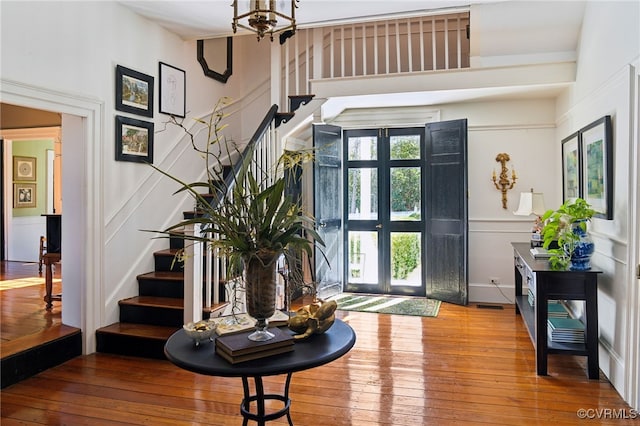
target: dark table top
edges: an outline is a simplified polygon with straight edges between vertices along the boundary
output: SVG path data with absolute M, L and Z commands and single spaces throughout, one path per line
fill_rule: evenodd
M 560 270 L 551 269 L 548 259 L 536 259 L 531 253 L 530 243 L 511 242 L 513 248 L 517 251 L 533 272 L 542 272 L 558 274 L 574 274 L 572 275 L 581 274 L 602 273 L 602 271 L 592 267 L 592 269 L 584 271 Z
M 177 331 L 168 340 L 165 346 L 165 354 L 170 361 L 181 368 L 194 372 L 207 375 L 230 377 L 243 377 L 266 376 L 284 374 L 308 369 L 326 364 L 337 359 L 347 353 L 354 346 L 356 339 L 355 333 L 349 325 L 337 318 L 331 328 L 322 334 L 315 334 L 304 340 L 297 340 L 292 352 L 285 353 L 237 364 L 230 363 L 215 353 L 215 342 L 209 342 L 196 347 L 193 340 L 182 330 Z M 283 329 L 293 334 L 285 327 Z

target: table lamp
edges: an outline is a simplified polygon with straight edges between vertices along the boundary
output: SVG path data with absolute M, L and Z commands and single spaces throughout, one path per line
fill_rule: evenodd
M 541 217 L 546 211 L 544 204 L 543 194 L 534 192 L 532 187 L 530 192 L 521 192 L 519 205 L 517 211 L 512 212 L 514 215 L 529 216 L 533 214 L 537 216 L 536 219 L 535 224 L 532 230 L 531 241 L 531 247 L 541 247 L 543 243 L 541 232 Z

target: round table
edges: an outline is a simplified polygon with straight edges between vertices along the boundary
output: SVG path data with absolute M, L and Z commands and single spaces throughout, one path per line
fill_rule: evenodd
M 324 333 L 313 335 L 305 340 L 296 340 L 293 351 L 237 364 L 230 363 L 215 353 L 215 342 L 196 346 L 191 338 L 182 330 L 177 331 L 168 340 L 165 346 L 165 354 L 170 361 L 181 368 L 200 374 L 227 377 L 241 377 L 243 382 L 244 396 L 241 406 L 241 413 L 244 418 L 243 425 L 247 424 L 248 420 L 253 420 L 262 426 L 266 422 L 286 415 L 290 426 L 292 423 L 289 410 L 291 402 L 288 395 L 292 373 L 323 365 L 335 360 L 347 353 L 354 346 L 356 339 L 355 333 L 349 325 L 337 318 L 331 328 Z M 287 374 L 283 395 L 264 394 L 261 377 Z M 267 414 L 265 410 L 264 402 L 271 399 L 282 401 L 285 406 L 280 410 Z M 250 377 L 254 379 L 255 387 L 255 394 L 251 395 L 248 381 Z M 250 412 L 250 404 L 254 400 L 257 405 L 257 412 Z

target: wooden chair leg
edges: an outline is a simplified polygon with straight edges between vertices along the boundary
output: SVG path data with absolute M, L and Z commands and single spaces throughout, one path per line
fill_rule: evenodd
M 44 236 L 40 236 L 39 255 L 39 271 L 40 275 L 42 273 L 43 261 L 43 257 L 45 253 L 46 249 L 46 239 Z
M 46 304 L 46 310 L 52 310 L 52 301 L 61 301 L 63 295 L 53 295 L 52 292 L 53 270 L 53 265 L 61 260 L 60 254 L 56 253 L 48 253 L 43 256 L 44 257 L 44 261 L 46 273 L 45 278 L 45 293 L 44 300 Z

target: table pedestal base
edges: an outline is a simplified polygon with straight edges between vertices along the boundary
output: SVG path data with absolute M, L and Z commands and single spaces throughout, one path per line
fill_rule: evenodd
M 247 425 L 249 420 L 255 421 L 259 426 L 264 426 L 265 422 L 277 419 L 286 415 L 289 425 L 293 426 L 290 414 L 290 407 L 291 401 L 289 398 L 289 389 L 292 373 L 288 373 L 286 379 L 284 389 L 284 395 L 270 394 L 264 394 L 264 389 L 261 376 L 254 376 L 255 392 L 253 396 L 250 391 L 248 377 L 244 376 L 242 377 L 244 396 L 241 406 L 241 413 L 244 419 L 243 426 Z M 282 402 L 284 406 L 279 410 L 267 414 L 265 408 L 265 400 L 277 400 Z M 252 401 L 256 403 L 257 412 L 251 412 L 251 405 Z

